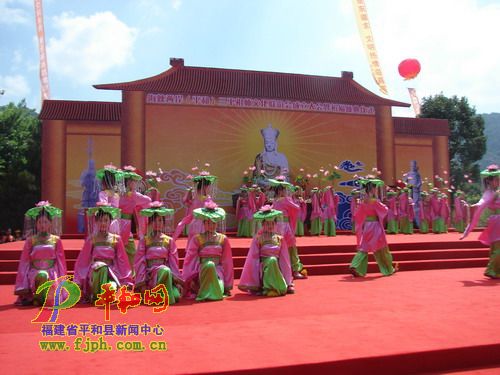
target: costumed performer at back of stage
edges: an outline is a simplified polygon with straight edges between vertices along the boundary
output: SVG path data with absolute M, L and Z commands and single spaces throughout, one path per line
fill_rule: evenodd
M 120 200 L 120 196 L 125 193 L 124 175 L 122 170 L 118 169 L 113 164 L 109 164 L 96 171 L 96 177 L 100 185 L 100 191 L 98 197 L 98 202 L 105 205 L 109 205 L 116 208 L 119 208 Z M 120 235 L 120 218 L 115 218 L 110 225 L 110 232 Z
M 188 241 L 183 267 L 182 276 L 185 283 L 185 289 L 184 294 L 189 298 L 195 297 L 197 301 L 218 300 L 222 300 L 224 296 L 229 296 L 233 287 L 234 272 L 233 267 L 232 251 L 228 238 L 223 234 L 216 231 L 218 224 L 224 227 L 225 219 L 225 211 L 217 206 L 214 202 L 206 202 L 204 207 L 195 209 L 193 212 L 194 217 L 202 222 L 204 229 L 202 232 L 191 237 Z
M 66 275 L 67 269 L 64 251 L 62 242 L 59 236 L 61 233 L 61 224 L 62 210 L 51 205 L 46 201 L 41 201 L 35 207 L 28 210 L 25 214 L 25 220 L 24 235 L 26 239 L 20 258 L 15 287 L 15 295 L 19 295 L 16 304 L 28 305 L 32 304 L 39 305 L 43 305 L 46 299 L 48 288 L 39 294 L 36 293 L 39 286 L 49 280 L 55 280 L 59 277 Z M 53 301 L 51 300 L 46 303 L 53 307 Z M 53 295 L 48 297 L 52 299 Z
M 137 189 L 137 185 L 143 178 L 135 172 L 135 168 L 131 166 L 125 166 L 123 172 L 126 189 L 126 193 L 121 196 L 119 202 L 119 207 L 121 211 L 120 228 L 120 235 L 125 247 L 130 266 L 134 273 L 134 263 L 136 251 L 135 243 L 132 231 L 132 221 L 135 216 L 136 228 L 140 239 L 143 236 L 144 232 L 143 224 L 140 218 L 134 215 L 137 213 L 135 212 L 148 207 L 151 202 L 151 198 L 138 192 Z
M 336 236 L 336 224 L 338 209 L 339 202 L 339 198 L 332 186 L 326 186 L 323 191 L 322 200 L 323 211 L 324 217 L 324 232 L 326 236 Z
M 443 217 L 442 216 L 442 201 L 440 197 L 440 191 L 436 188 L 432 188 L 430 191 L 431 195 L 430 200 L 430 209 L 432 224 L 432 229 L 433 233 L 437 234 L 446 232 L 446 229 Z
M 368 252 L 373 252 L 375 258 L 381 273 L 386 276 L 392 275 L 396 271 L 396 267 L 393 265 L 392 256 L 389 249 L 384 228 L 384 219 L 387 214 L 388 208 L 377 198 L 377 187 L 383 188 L 385 182 L 372 176 L 368 176 L 358 181 L 366 192 L 364 200 L 360 204 L 355 213 L 357 252 L 350 264 L 350 272 L 356 277 L 363 277 L 366 275 L 368 266 Z
M 395 190 L 390 190 L 386 192 L 387 202 L 387 206 L 388 208 L 386 234 L 398 234 L 399 230 L 399 224 L 398 201 L 398 194 Z
M 414 218 L 413 201 L 409 196 L 410 189 L 406 187 L 401 190 L 398 201 L 399 203 L 399 209 L 398 213 L 399 217 L 399 229 L 401 233 L 406 234 L 413 234 L 414 230 L 413 223 Z
M 453 222 L 455 229 L 462 234 L 465 230 L 466 225 L 469 219 L 469 205 L 464 199 L 464 192 L 458 189 L 455 193 L 454 201 Z
M 269 297 L 282 296 L 288 293 L 294 293 L 293 281 L 288 250 L 285 242 L 282 236 L 277 233 L 277 222 L 282 219 L 282 212 L 273 209 L 268 205 L 264 205 L 254 216 L 254 221 L 262 223 L 261 229 L 257 230 L 254 236 L 245 261 L 238 288 L 244 291 L 248 291 L 254 294 L 267 296 Z
M 295 234 L 297 236 L 304 236 L 304 227 L 305 221 L 307 217 L 307 204 L 304 198 L 304 192 L 301 186 L 295 184 L 292 198 L 293 202 L 299 206 L 300 210 L 297 219 Z
M 324 216 L 323 209 L 321 203 L 322 198 L 321 197 L 321 190 L 317 187 L 311 188 L 310 195 L 311 205 L 312 207 L 310 219 L 310 224 L 309 233 L 312 235 L 317 235 L 317 236 L 321 235 L 323 228 L 323 220 Z
M 431 209 L 430 204 L 429 195 L 425 190 L 420 192 L 421 197 L 419 201 L 420 208 L 418 212 L 420 218 L 419 225 L 419 232 L 423 234 L 429 233 L 430 224 L 431 220 Z
M 169 304 L 172 305 L 179 301 L 183 282 L 179 269 L 178 252 L 175 242 L 171 237 L 167 235 L 173 214 L 174 210 L 162 206 L 161 202 L 156 201 L 151 203 L 149 208 L 144 209 L 140 211 L 140 216 L 147 218 L 147 229 L 144 237 L 139 240 L 138 249 L 135 260 L 135 268 L 136 272 L 135 281 L 136 288 L 142 293 L 146 289 L 152 289 L 160 284 L 165 285 L 169 298 Z
M 250 207 L 250 201 L 248 193 L 248 189 L 245 185 L 240 188 L 240 193 L 237 200 L 235 214 L 237 222 L 237 237 L 252 237 L 252 226 L 253 213 Z
M 119 289 L 122 285 L 129 287 L 133 285 L 132 273 L 124 246 L 120 236 L 110 232 L 110 225 L 113 220 L 120 216 L 120 209 L 99 202 L 97 207 L 91 208 L 87 211 L 88 225 L 89 231 L 83 247 L 78 256 L 75 265 L 74 282 L 79 285 L 83 295 L 83 299 L 92 303 L 97 300 L 97 295 L 103 292 L 101 285 L 111 283 L 111 289 L 115 290 Z
M 188 238 L 190 239 L 195 235 L 204 231 L 203 221 L 197 218 L 193 215 L 194 209 L 203 208 L 206 203 L 213 203 L 213 197 L 215 193 L 217 177 L 211 174 L 207 171 L 201 171 L 199 175 L 195 176 L 192 180 L 194 185 L 191 203 L 186 213 L 186 215 L 178 224 L 173 236 L 175 241 L 180 236 L 183 231 L 185 226 L 188 226 Z
M 487 222 L 487 226 L 483 231 L 478 238 L 482 243 L 490 247 L 489 261 L 484 274 L 488 277 L 493 278 L 500 278 L 500 192 L 499 188 L 500 178 L 500 171 L 497 165 L 491 165 L 480 173 L 483 180 L 484 192 L 480 201 L 474 205 L 475 211 L 470 224 L 467 227 L 463 235 L 460 239 L 466 238 L 479 222 L 481 215 L 485 209 L 489 209 L 491 214 Z
M 274 191 L 275 196 L 272 206 L 273 209 L 281 211 L 283 214 L 284 221 L 280 224 L 283 228 L 278 229 L 283 235 L 288 247 L 293 275 L 294 279 L 302 279 L 307 278 L 307 271 L 303 266 L 300 260 L 296 244 L 295 231 L 291 229 L 296 227 L 296 222 L 300 209 L 298 205 L 294 203 L 289 193 L 293 187 L 290 183 L 286 182 L 284 176 L 279 176 L 275 179 L 269 179 L 268 182 L 271 187 Z

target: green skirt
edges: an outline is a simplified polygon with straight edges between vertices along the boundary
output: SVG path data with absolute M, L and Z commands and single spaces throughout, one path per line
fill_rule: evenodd
M 262 285 L 262 291 L 263 295 L 271 297 L 274 296 L 282 296 L 286 295 L 288 285 L 287 285 L 279 267 L 279 262 L 278 258 L 274 257 L 261 257 L 262 269 L 263 274 Z
M 325 222 L 324 227 L 324 231 L 326 236 L 336 236 L 336 228 L 335 221 L 332 219 L 326 219 Z
M 297 220 L 296 227 L 295 235 L 298 236 L 304 236 L 304 222 L 300 220 Z
M 421 220 L 420 225 L 419 232 L 423 234 L 425 234 L 429 233 L 429 222 L 426 220 Z
M 492 244 L 490 248 L 489 261 L 486 269 L 484 274 L 489 277 L 494 278 L 500 278 L 500 241 L 497 241 Z
M 398 223 L 396 219 L 392 219 L 387 221 L 387 228 L 386 232 L 389 234 L 398 234 L 399 230 Z
M 316 218 L 312 220 L 311 221 L 310 234 L 313 235 L 321 235 L 322 229 L 322 222 L 320 218 Z
M 223 281 L 219 279 L 217 274 L 216 267 L 219 263 L 220 260 L 219 257 L 205 257 L 200 259 L 199 285 L 199 289 L 197 294 L 196 301 L 205 301 L 209 300 L 216 301 L 223 299 L 224 291 L 224 286 Z
M 383 275 L 388 276 L 392 275 L 396 271 L 393 265 L 393 259 L 388 247 L 385 247 L 381 249 L 374 252 L 374 256 L 380 271 Z M 368 267 L 368 253 L 363 251 L 358 251 L 355 255 L 351 262 L 350 266 L 351 272 L 357 276 L 362 277 L 366 275 Z
M 252 222 L 246 219 L 240 219 L 238 223 L 237 236 L 240 237 L 252 237 Z
M 408 217 L 405 217 L 401 218 L 399 223 L 400 227 L 400 232 L 404 234 L 413 234 L 413 224 L 409 219 Z

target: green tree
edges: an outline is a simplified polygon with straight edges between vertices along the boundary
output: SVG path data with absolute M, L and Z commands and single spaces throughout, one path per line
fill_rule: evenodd
M 41 147 L 41 123 L 35 110 L 28 108 L 24 100 L 17 104 L 11 103 L 0 108 L 0 229 L 12 228 L 13 230 L 22 229 L 24 212 L 40 200 Z
M 484 134 L 484 120 L 481 115 L 476 114 L 475 108 L 470 106 L 466 97 L 459 98 L 456 96 L 449 98 L 441 94 L 428 97 L 423 99 L 422 110 L 420 117 L 446 119 L 449 121 L 450 131 L 449 141 L 450 173 L 452 184 L 457 188 L 473 193 L 477 193 L 478 185 L 467 183 L 470 178 L 475 182 L 479 181 L 479 176 L 480 168 L 478 163 L 486 151 L 486 138 Z

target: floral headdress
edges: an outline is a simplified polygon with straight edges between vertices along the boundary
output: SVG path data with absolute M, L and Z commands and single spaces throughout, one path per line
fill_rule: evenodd
M 24 218 L 24 238 L 27 238 L 37 233 L 36 222 L 38 218 L 42 215 L 46 215 L 51 221 L 50 230 L 51 234 L 58 235 L 62 234 L 62 210 L 58 208 L 53 206 L 47 201 L 40 201 L 32 208 L 26 211 Z
M 226 215 L 224 209 L 218 207 L 216 203 L 212 201 L 208 201 L 203 208 L 194 209 L 193 213 L 195 218 L 203 220 L 209 220 L 216 223 L 220 222 L 224 220 Z
M 277 210 L 273 209 L 270 205 L 263 205 L 253 216 L 254 220 L 259 221 L 273 221 L 281 217 L 282 217 L 282 211 Z

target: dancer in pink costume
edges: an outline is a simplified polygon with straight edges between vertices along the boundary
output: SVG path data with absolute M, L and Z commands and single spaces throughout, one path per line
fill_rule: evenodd
M 216 232 L 217 224 L 224 223 L 225 217 L 225 211 L 217 206 L 214 202 L 207 202 L 203 208 L 198 208 L 193 211 L 193 215 L 203 223 L 204 231 L 190 238 L 187 245 L 182 274 L 185 284 L 185 295 L 189 298 L 196 298 L 196 301 L 222 300 L 224 296 L 230 296 L 233 287 L 234 273 L 231 247 L 228 239 L 224 234 Z
M 481 177 L 483 180 L 484 192 L 480 201 L 474 205 L 475 211 L 470 224 L 467 227 L 464 233 L 460 239 L 466 238 L 479 222 L 482 213 L 487 208 L 492 212 L 487 222 L 487 226 L 480 235 L 478 239 L 484 244 L 490 247 L 489 261 L 486 269 L 484 275 L 488 277 L 497 279 L 500 278 L 500 192 L 499 188 L 500 184 L 500 168 L 496 165 L 491 165 L 481 172 Z
M 351 214 L 351 230 L 353 234 L 356 231 L 354 218 L 358 207 L 359 207 L 360 201 L 360 191 L 357 189 L 353 189 L 350 194 L 351 194 L 350 206 Z
M 252 237 L 252 227 L 253 213 L 250 207 L 250 199 L 248 193 L 248 189 L 246 186 L 242 186 L 239 191 L 241 191 L 237 200 L 236 209 L 236 219 L 238 224 L 237 233 L 237 237 Z
M 399 234 L 399 221 L 398 198 L 398 192 L 390 190 L 386 193 L 387 199 L 388 212 L 387 219 L 387 225 L 386 234 Z
M 193 215 L 194 209 L 203 208 L 206 203 L 214 203 L 212 198 L 214 191 L 215 193 L 217 177 L 212 175 L 206 171 L 201 171 L 199 175 L 193 178 L 193 183 L 194 185 L 192 202 L 185 217 L 178 224 L 173 236 L 174 240 L 178 238 L 182 232 L 185 226 L 188 226 L 188 238 L 190 239 L 195 235 L 203 232 L 204 228 L 203 221 L 197 218 Z
M 321 192 L 319 188 L 315 187 L 310 191 L 310 196 L 312 208 L 310 219 L 310 234 L 318 236 L 322 234 L 323 224 L 324 215 L 321 203 Z
M 300 209 L 297 219 L 296 229 L 295 234 L 297 236 L 304 236 L 304 223 L 306 219 L 307 215 L 307 204 L 304 198 L 304 193 L 302 188 L 298 184 L 294 188 L 294 192 L 292 198 L 294 203 L 298 205 Z
M 350 272 L 356 277 L 362 277 L 366 275 L 368 268 L 368 252 L 373 252 L 380 271 L 383 275 L 388 276 L 396 272 L 397 268 L 393 264 L 392 257 L 387 242 L 383 223 L 389 209 L 377 198 L 377 188 L 384 185 L 383 181 L 372 176 L 367 176 L 366 178 L 358 180 L 366 192 L 365 198 L 358 208 L 355 214 L 357 246 L 358 250 L 350 265 Z
M 460 190 L 455 191 L 454 205 L 453 218 L 453 222 L 455 229 L 462 234 L 465 230 L 466 225 L 469 219 L 469 207 L 468 203 L 464 199 L 464 193 Z
M 132 220 L 135 220 L 137 228 L 138 237 L 142 238 L 145 230 L 142 218 L 138 217 L 137 212 L 148 207 L 151 202 L 151 198 L 138 192 L 137 189 L 137 185 L 143 178 L 135 172 L 135 168 L 131 166 L 125 166 L 124 169 L 123 174 L 127 191 L 125 194 L 120 197 L 119 206 L 121 211 L 120 228 L 120 235 L 125 247 L 130 266 L 134 273 L 134 265 L 136 250 L 135 242 L 132 232 Z
M 136 288 L 142 292 L 146 289 L 153 289 L 158 285 L 163 284 L 168 292 L 170 306 L 179 301 L 181 293 L 183 281 L 179 269 L 179 264 L 177 248 L 174 240 L 165 233 L 170 232 L 169 223 L 175 210 L 164 208 L 160 202 L 156 201 L 151 203 L 150 207 L 140 211 L 141 216 L 147 219 L 147 229 L 144 237 L 140 239 L 135 261 L 136 276 L 135 281 Z
M 419 201 L 420 208 L 419 211 L 420 219 L 419 232 L 423 234 L 429 233 L 429 231 L 431 220 L 431 209 L 429 197 L 428 193 L 425 190 L 420 193 L 421 198 Z
M 413 204 L 411 199 L 409 196 L 409 189 L 404 187 L 401 191 L 398 202 L 399 202 L 399 212 L 398 210 L 400 232 L 404 234 L 413 234 L 413 227 L 414 211 L 412 206 Z
M 244 265 L 238 288 L 244 291 L 248 291 L 254 294 L 262 295 L 270 297 L 278 296 L 282 296 L 288 293 L 294 293 L 289 255 L 287 247 L 283 237 L 277 233 L 277 223 L 282 217 L 282 213 L 267 205 L 262 207 L 254 216 L 254 220 L 262 223 L 262 228 L 255 233 L 249 250 Z
M 83 294 L 83 299 L 92 303 L 97 300 L 97 295 L 103 292 L 102 285 L 110 282 L 112 290 L 116 290 L 123 285 L 129 287 L 133 285 L 132 273 L 124 246 L 120 236 L 110 232 L 110 225 L 113 220 L 120 216 L 120 209 L 107 205 L 101 204 L 96 207 L 91 208 L 87 211 L 89 234 L 85 241 L 84 245 L 78 256 L 75 265 L 74 283 L 78 284 Z
M 120 196 L 125 193 L 124 175 L 122 170 L 117 169 L 113 164 L 104 165 L 104 168 L 97 170 L 96 177 L 99 181 L 101 186 L 101 190 L 98 197 L 98 202 L 104 205 L 109 205 L 116 208 L 119 208 L 120 200 Z M 110 229 L 111 232 L 118 235 L 121 233 L 120 226 L 120 218 L 116 218 L 111 222 Z
M 446 193 L 442 193 L 441 196 L 441 217 L 443 218 L 444 226 L 444 232 L 446 233 L 448 232 L 448 228 L 450 225 L 451 216 L 450 213 L 450 208 L 448 196 Z
M 437 234 L 446 232 L 446 228 L 444 220 L 442 216 L 442 201 L 440 198 L 440 193 L 437 188 L 433 188 L 429 191 L 431 192 L 430 203 L 430 208 L 432 224 L 432 229 L 433 233 Z
M 284 220 L 281 226 L 283 227 L 278 229 L 283 235 L 289 251 L 290 260 L 294 279 L 302 279 L 307 278 L 307 271 L 303 266 L 300 260 L 296 244 L 295 231 L 291 229 L 296 227 L 296 221 L 301 208 L 298 205 L 294 203 L 289 193 L 294 186 L 287 182 L 285 176 L 279 176 L 274 179 L 268 179 L 270 186 L 274 190 L 275 196 L 272 208 L 282 212 Z
M 324 232 L 326 236 L 336 236 L 336 224 L 339 201 L 339 198 L 332 186 L 326 186 L 323 192 L 322 199 L 322 203 L 324 210 L 324 221 L 325 225 L 324 228 Z
M 28 305 L 33 304 L 38 305 L 42 305 L 46 302 L 48 288 L 40 293 L 37 292 L 38 287 L 49 280 L 55 280 L 59 277 L 66 275 L 67 271 L 63 246 L 60 238 L 62 210 L 51 205 L 46 201 L 42 201 L 25 213 L 25 234 L 26 240 L 22 251 L 17 274 L 14 294 L 18 296 L 16 304 Z M 47 304 L 53 306 L 52 300 L 53 296 L 48 296 Z

